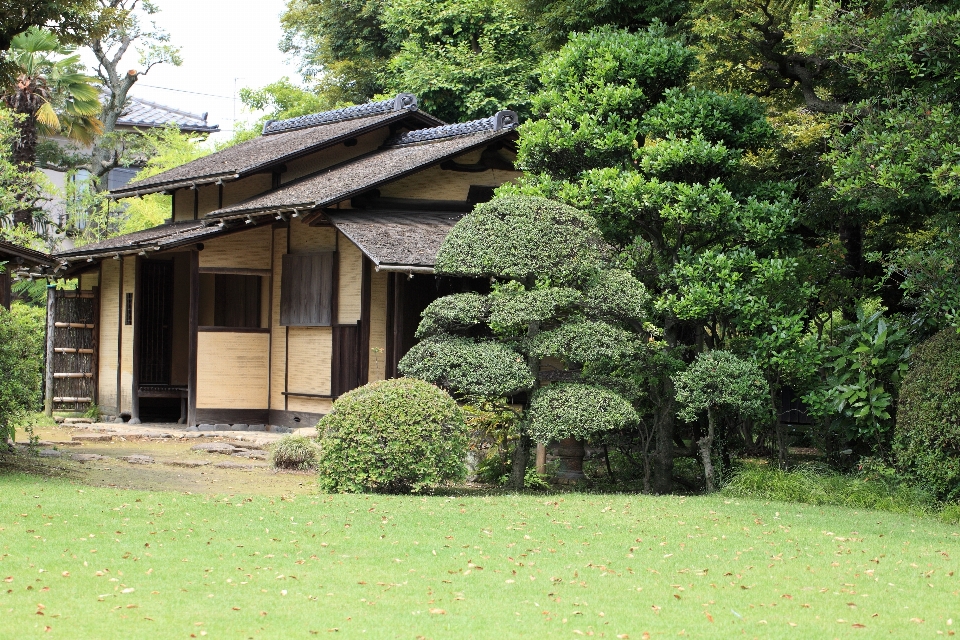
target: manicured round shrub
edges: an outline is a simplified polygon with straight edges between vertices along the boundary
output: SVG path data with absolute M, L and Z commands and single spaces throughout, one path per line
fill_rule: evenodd
M 288 435 L 270 446 L 270 461 L 273 467 L 278 469 L 311 470 L 316 466 L 316 460 L 319 450 L 315 440 L 299 435 Z
M 318 460 L 319 481 L 322 489 L 329 492 L 417 492 L 437 486 L 445 482 L 461 480 L 464 476 L 467 441 L 465 422 L 460 407 L 446 392 L 424 381 L 406 378 L 371 383 L 345 394 L 335 401 L 331 412 L 318 422 L 321 451 Z
M 631 404 L 618 394 L 606 388 L 582 383 L 555 383 L 537 390 L 531 400 L 528 429 L 531 436 L 536 442 L 544 444 L 570 437 L 585 439 L 604 431 L 622 429 L 637 422 L 638 417 Z
M 940 332 L 917 347 L 911 358 L 910 366 L 901 386 L 894 437 L 894 454 L 897 465 L 902 469 L 913 473 L 941 498 L 951 500 L 960 499 L 960 336 L 955 329 L 950 328 Z

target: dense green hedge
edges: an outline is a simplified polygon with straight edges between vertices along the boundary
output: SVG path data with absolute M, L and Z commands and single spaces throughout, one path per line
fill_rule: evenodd
M 960 336 L 954 328 L 940 332 L 917 347 L 912 356 L 909 369 L 901 387 L 894 439 L 894 456 L 899 467 L 913 473 L 941 498 L 952 500 L 960 499 Z
M 467 440 L 465 423 L 460 407 L 445 391 L 420 380 L 402 378 L 375 382 L 349 392 L 335 401 L 332 412 L 321 419 L 318 425 L 321 451 L 317 463 L 321 489 L 331 492 L 415 492 L 464 478 Z
M 21 416 L 26 412 L 39 410 L 41 399 L 45 337 L 45 309 L 14 302 L 9 312 L 0 306 L 0 438 L 14 437 L 14 429 Z

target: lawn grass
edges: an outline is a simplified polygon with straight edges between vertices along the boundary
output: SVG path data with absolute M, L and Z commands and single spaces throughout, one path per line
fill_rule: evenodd
M 833 507 L 759 502 L 726 497 L 650 497 L 638 495 L 551 494 L 425 497 L 304 495 L 275 497 L 122 491 L 15 473 L 0 478 L 0 636 L 83 638 L 309 638 L 315 635 L 384 638 L 573 638 L 581 634 L 612 638 L 745 636 L 766 638 L 933 637 L 960 627 L 960 530 L 931 518 Z

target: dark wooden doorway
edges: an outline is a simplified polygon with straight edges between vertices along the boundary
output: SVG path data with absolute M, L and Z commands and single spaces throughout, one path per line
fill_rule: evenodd
M 331 380 L 331 395 L 335 398 L 361 385 L 361 326 L 359 322 L 355 325 L 333 325 L 333 344 Z
M 173 262 L 168 260 L 142 260 L 140 266 L 140 306 L 138 320 L 140 324 L 139 373 L 138 384 L 143 385 L 169 385 L 171 377 L 172 349 L 173 271 Z

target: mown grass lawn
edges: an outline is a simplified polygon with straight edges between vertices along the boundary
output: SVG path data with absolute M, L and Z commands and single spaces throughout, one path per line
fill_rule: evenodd
M 0 477 L 0 636 L 83 638 L 309 638 L 315 635 L 382 638 L 645 637 L 933 637 L 960 629 L 960 536 L 957 529 L 938 521 L 884 513 L 707 497 L 565 494 L 415 497 L 298 495 L 280 498 L 152 493 L 93 488 L 54 479 L 14 474 Z

